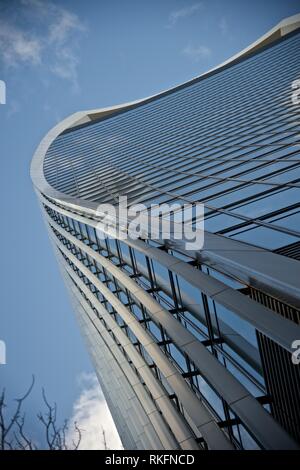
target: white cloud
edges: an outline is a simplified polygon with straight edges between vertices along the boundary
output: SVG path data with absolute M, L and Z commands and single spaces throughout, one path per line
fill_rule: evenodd
M 10 67 L 25 64 L 42 67 L 63 79 L 69 80 L 73 85 L 73 89 L 78 89 L 77 71 L 78 61 L 76 53 L 76 46 L 78 35 L 86 29 L 77 15 L 63 7 L 49 1 L 33 0 L 19 0 L 17 4 L 17 15 L 14 15 L 9 8 L 0 23 L 0 57 L 5 65 Z
M 40 40 L 29 34 L 16 26 L 6 23 L 2 19 L 0 22 L 0 51 L 3 60 L 7 65 L 14 66 L 21 62 L 25 63 L 36 64 L 40 63 L 41 61 L 42 44 Z
M 206 46 L 202 45 L 200 45 L 194 46 L 190 44 L 184 48 L 182 52 L 185 56 L 197 62 L 202 59 L 206 59 L 211 56 L 211 49 Z
M 172 27 L 176 25 L 176 24 L 180 19 L 188 17 L 192 15 L 202 7 L 202 3 L 197 3 L 190 6 L 177 10 L 171 12 L 168 19 L 168 27 Z
M 85 26 L 80 21 L 77 15 L 63 7 L 57 4 L 51 2 L 51 0 L 20 0 L 21 5 L 25 7 L 28 14 L 40 20 L 48 22 L 48 41 L 55 43 L 63 43 L 73 31 L 85 31 Z
M 67 40 L 69 33 L 75 30 L 79 31 L 83 31 L 84 29 L 83 25 L 80 22 L 78 17 L 74 14 L 70 12 L 65 10 L 61 10 L 58 16 L 59 16 L 58 21 L 50 25 L 49 32 L 49 38 L 50 42 L 59 43 L 61 44 Z
M 110 413 L 95 374 L 82 374 L 80 379 L 83 389 L 79 397 L 74 404 L 72 416 L 70 420 L 70 429 L 67 436 L 67 441 L 69 442 L 76 438 L 75 432 L 72 428 L 72 423 L 76 422 L 82 433 L 82 437 L 80 449 L 85 450 L 91 450 L 104 449 L 103 431 L 104 429 L 107 446 L 111 450 L 122 449 L 122 445 L 117 432 Z

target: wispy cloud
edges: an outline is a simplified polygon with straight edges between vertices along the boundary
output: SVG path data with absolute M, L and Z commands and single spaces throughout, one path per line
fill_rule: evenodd
M 56 54 L 57 59 L 54 63 L 50 68 L 52 72 L 63 79 L 70 80 L 73 84 L 75 91 L 78 90 L 77 67 L 79 63 L 78 59 L 70 47 L 64 47 L 57 51 Z
M 11 100 L 8 105 L 7 116 L 6 114 L 7 118 L 10 118 L 16 114 L 20 112 L 21 107 L 19 102 L 15 100 Z
M 196 62 L 200 61 L 201 60 L 206 59 L 211 56 L 212 51 L 211 50 L 211 49 L 206 46 L 202 45 L 198 45 L 194 46 L 190 44 L 184 48 L 182 52 L 185 56 L 191 59 Z
M 175 10 L 171 12 L 169 16 L 168 21 L 167 27 L 171 28 L 177 24 L 179 20 L 191 16 L 196 12 L 202 7 L 202 3 L 200 2 L 195 4 L 194 4 L 181 9 Z
M 73 13 L 64 9 L 62 11 L 61 7 L 59 13 L 56 6 L 54 16 L 57 16 L 57 21 L 52 23 L 49 27 L 49 41 L 55 44 L 62 44 L 66 42 L 69 38 L 69 34 L 75 31 L 83 31 L 85 28 L 80 22 L 79 18 Z
M 225 17 L 222 17 L 219 23 L 219 26 L 220 30 L 223 35 L 227 35 L 229 31 L 229 28 L 227 20 Z
M 11 66 L 15 66 L 21 62 L 24 63 L 37 64 L 41 62 L 41 57 L 42 45 L 41 41 L 16 26 L 6 23 L 2 20 L 0 20 L 0 52 L 4 63 Z
M 12 7 L 5 10 L 0 21 L 0 59 L 7 67 L 16 67 L 21 65 L 40 66 L 58 76 L 71 82 L 74 89 L 78 89 L 77 67 L 79 62 L 76 53 L 76 46 L 79 33 L 83 32 L 87 28 L 82 23 L 77 15 L 63 7 L 50 1 L 32 0 L 20 0 L 12 3 Z M 16 9 L 18 15 L 14 14 Z
M 103 437 L 103 429 L 105 433 L 106 442 L 108 449 L 122 449 L 122 445 L 106 403 L 95 374 L 83 374 L 80 379 L 83 389 L 79 397 L 76 401 L 73 407 L 73 413 L 69 423 L 76 422 L 82 431 L 82 437 L 80 449 L 85 450 L 100 450 L 105 448 Z M 76 439 L 75 431 L 72 428 L 67 435 L 67 441 L 70 442 Z

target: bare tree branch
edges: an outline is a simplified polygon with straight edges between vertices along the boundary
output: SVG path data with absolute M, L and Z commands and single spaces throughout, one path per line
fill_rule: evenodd
M 109 450 L 108 446 L 107 445 L 106 436 L 104 428 L 102 426 L 102 432 L 103 440 L 104 448 L 105 450 Z
M 35 383 L 35 379 L 33 375 L 31 385 L 22 397 L 15 399 L 17 405 L 11 417 L 6 419 L 5 389 L 2 390 L 0 397 L 0 450 L 11 450 L 15 449 L 30 450 L 37 450 L 37 446 L 26 434 L 24 429 L 25 423 L 25 414 L 21 415 L 21 410 L 24 402 L 31 392 Z M 38 419 L 44 428 L 46 445 L 49 450 L 76 450 L 79 448 L 82 436 L 82 432 L 75 421 L 74 427 L 76 438 L 72 440 L 72 445 L 68 444 L 66 436 L 68 429 L 68 420 L 64 420 L 62 427 L 57 424 L 57 403 L 51 405 L 48 400 L 44 389 L 42 389 L 42 396 L 46 410 L 37 414 Z M 8 438 L 10 434 L 12 437 Z
M 0 399 L 0 430 L 1 434 L 0 439 L 0 449 L 5 450 L 7 443 L 7 437 L 13 428 L 17 424 L 18 418 L 19 420 L 21 410 L 23 403 L 32 391 L 35 382 L 35 378 L 33 374 L 31 384 L 28 389 L 23 396 L 15 400 L 17 404 L 16 408 L 8 424 L 5 422 L 4 411 L 6 407 L 5 398 L 5 389 L 3 389 Z

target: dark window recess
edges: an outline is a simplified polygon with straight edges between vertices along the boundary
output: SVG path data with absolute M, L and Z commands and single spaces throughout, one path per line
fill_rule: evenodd
M 292 258 L 300 261 L 300 241 L 299 241 L 277 249 L 273 251 L 276 253 L 290 258 Z

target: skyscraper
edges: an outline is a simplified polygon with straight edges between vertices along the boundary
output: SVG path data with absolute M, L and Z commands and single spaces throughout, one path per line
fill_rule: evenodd
M 300 163 L 299 157 L 300 19 L 298 15 L 283 21 L 251 46 L 214 69 L 188 82 L 149 98 L 115 107 L 76 113 L 53 128 L 41 142 L 32 160 L 31 175 L 60 267 L 71 296 L 77 318 L 103 391 L 125 448 L 134 449 L 295 449 L 300 441 L 300 367 L 296 350 L 300 334 Z M 120 196 L 126 196 L 128 206 L 174 203 L 205 204 L 204 244 L 201 249 L 189 249 L 171 234 L 169 238 L 121 237 L 114 224 L 122 226 L 122 220 L 104 219 L 103 204 L 116 206 Z M 190 222 L 195 229 L 198 221 L 192 217 Z

